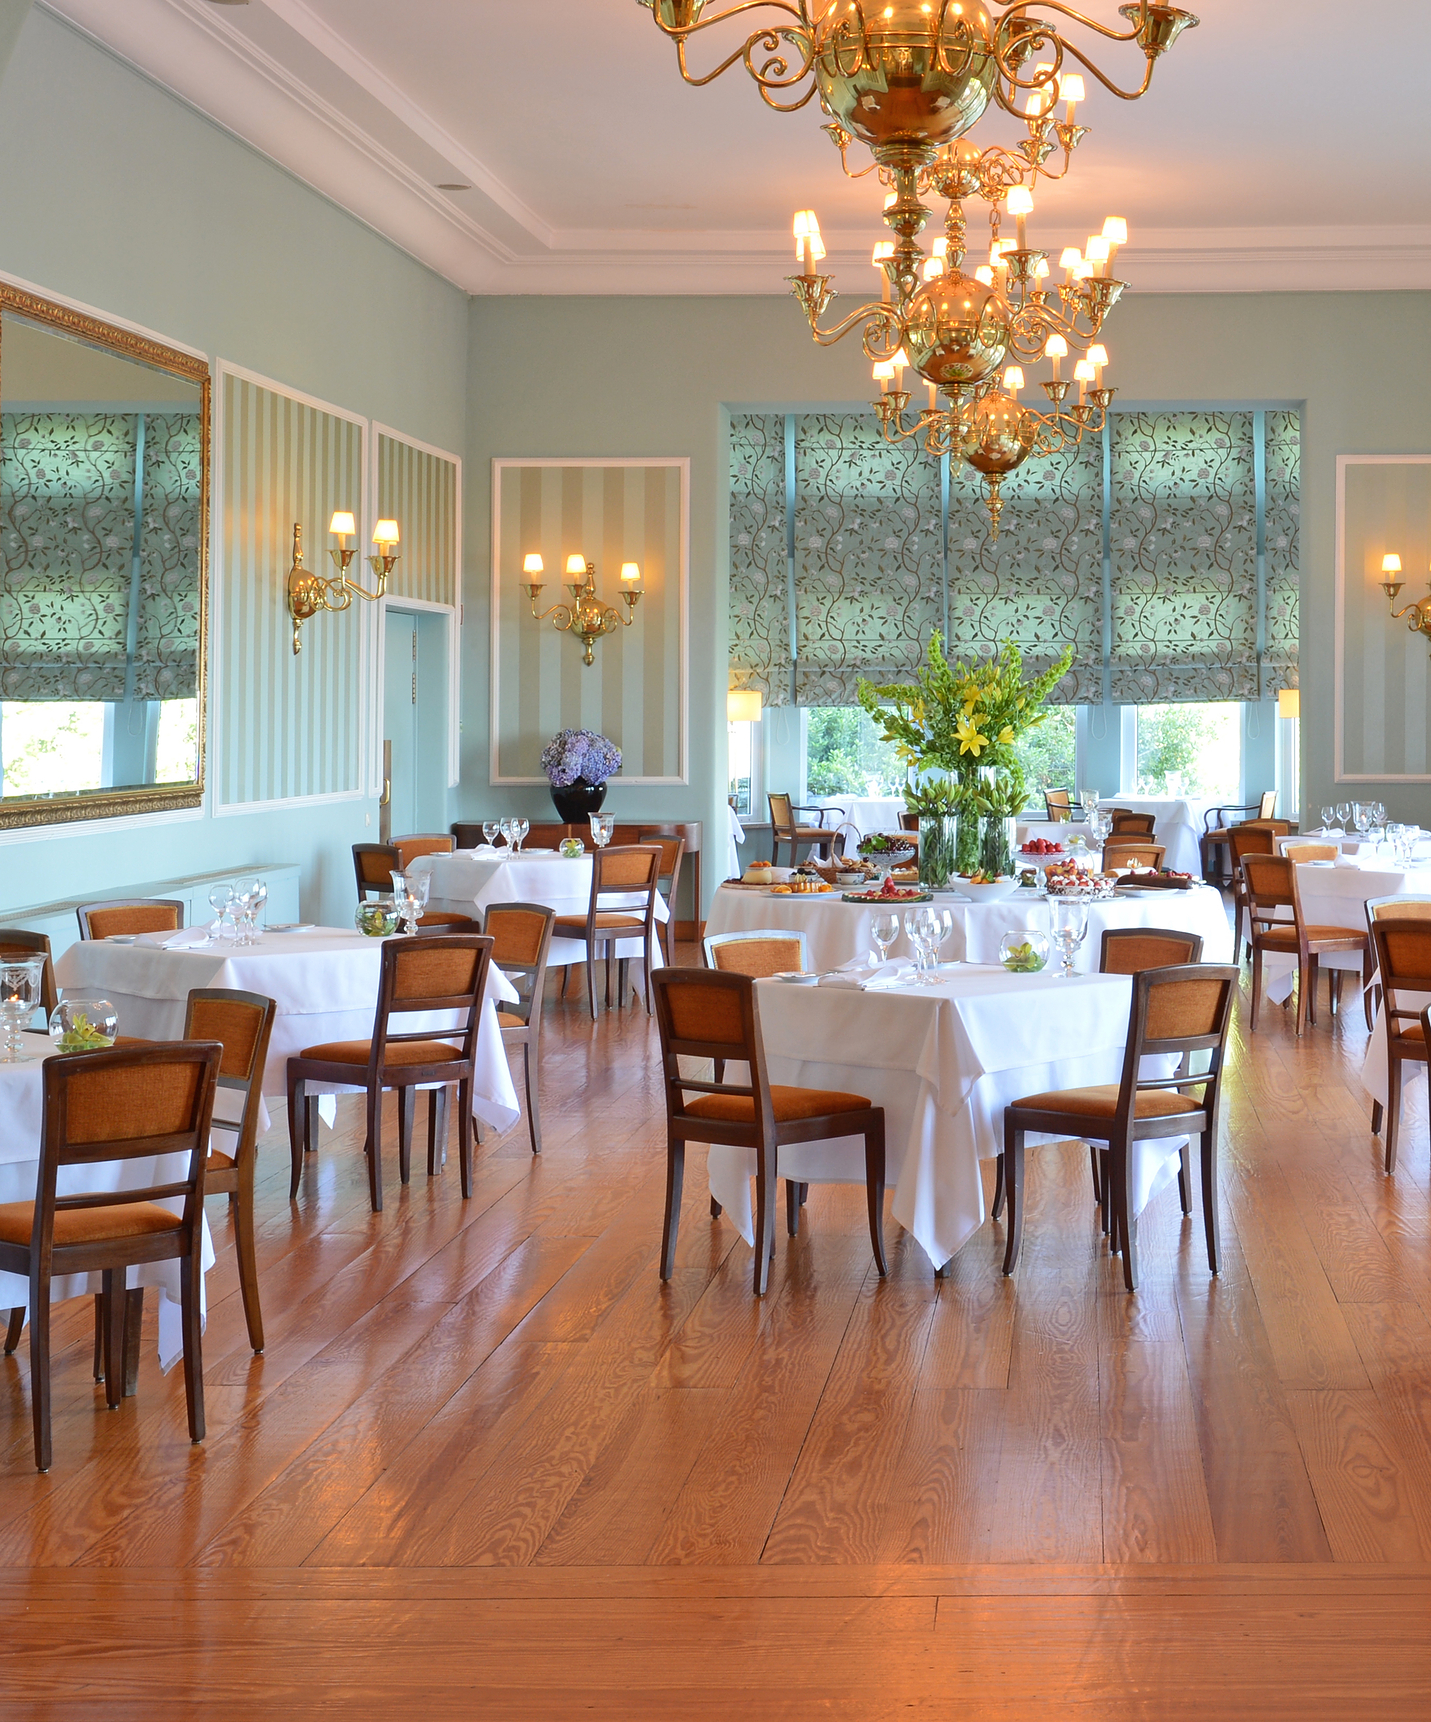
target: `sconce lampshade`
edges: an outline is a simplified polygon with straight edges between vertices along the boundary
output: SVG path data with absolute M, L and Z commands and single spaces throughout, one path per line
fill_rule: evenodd
M 757 722 L 761 720 L 762 710 L 762 696 L 760 690 L 729 690 L 727 697 L 727 713 L 729 722 Z
M 331 535 L 342 537 L 354 536 L 356 532 L 355 517 L 351 512 L 339 511 L 332 514 L 329 530 Z
M 1382 574 L 1398 574 L 1402 572 L 1402 564 L 1399 554 L 1390 553 L 1383 556 L 1382 563 Z
M 586 571 L 586 564 L 584 556 L 578 552 L 568 556 L 566 564 L 566 573 L 570 576 L 584 576 Z
M 624 585 L 633 586 L 641 580 L 641 573 L 639 564 L 632 562 L 626 562 L 621 565 L 620 579 Z
M 375 525 L 373 535 L 373 542 L 381 546 L 387 546 L 396 545 L 400 540 L 398 523 L 391 519 L 379 519 Z
M 1300 718 L 1300 689 L 1281 689 L 1278 694 L 1278 714 L 1280 718 L 1296 720 Z
M 527 574 L 542 574 L 544 570 L 543 560 L 540 554 L 534 553 L 529 553 L 524 556 L 523 572 Z

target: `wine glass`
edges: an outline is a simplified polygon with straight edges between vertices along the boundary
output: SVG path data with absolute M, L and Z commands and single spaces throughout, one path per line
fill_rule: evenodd
M 499 821 L 486 820 L 481 823 L 485 842 L 490 849 L 493 845 L 500 830 Z
M 208 893 L 208 901 L 215 915 L 203 941 L 205 945 L 221 942 L 234 936 L 231 915 L 234 904 L 234 890 L 232 884 L 222 883 L 212 887 Z
M 1320 810 L 1323 832 L 1328 834 L 1332 830 L 1336 816 L 1336 809 L 1334 804 L 1322 805 Z
M 1062 959 L 1062 978 L 1074 978 L 1074 954 L 1084 943 L 1088 930 L 1088 902 L 1072 896 L 1052 899 L 1054 937 L 1060 948 Z
M 927 905 L 906 909 L 903 918 L 904 931 L 915 954 L 916 980 L 921 984 L 926 980 L 930 954 L 930 935 L 933 930 L 933 918 Z
M 870 925 L 870 933 L 879 951 L 879 962 L 882 964 L 888 961 L 890 950 L 898 937 L 899 927 L 899 919 L 896 911 L 882 911 L 872 917 Z
M 519 817 L 512 820 L 512 824 L 515 841 L 515 847 L 518 853 L 530 829 L 530 821 Z
M 253 942 L 254 937 L 251 919 L 253 897 L 259 881 L 251 877 L 243 877 L 234 881 L 232 889 L 232 902 L 235 913 L 235 944 L 245 946 Z
M 1351 823 L 1352 806 L 1349 802 L 1337 803 L 1336 810 L 1337 819 L 1344 835 Z
M 1098 807 L 1099 801 L 1099 792 L 1091 789 L 1086 789 L 1081 792 L 1080 800 L 1084 813 L 1085 819 L 1091 821 Z
M 269 890 L 265 879 L 257 878 L 252 881 L 252 886 L 248 894 L 248 916 L 250 943 L 257 943 L 259 938 L 258 920 L 267 900 Z

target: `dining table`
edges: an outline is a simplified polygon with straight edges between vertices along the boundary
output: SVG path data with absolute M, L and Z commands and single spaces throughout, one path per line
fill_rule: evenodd
M 1335 861 L 1300 862 L 1295 869 L 1304 922 L 1308 925 L 1344 927 L 1363 934 L 1367 933 L 1366 902 L 1384 896 L 1431 896 L 1431 865 L 1403 867 L 1366 849 L 1360 854 L 1339 856 Z M 1262 961 L 1266 997 L 1279 1003 L 1291 995 L 1297 967 L 1296 956 L 1267 950 Z M 1321 970 L 1350 970 L 1360 978 L 1364 972 L 1362 954 L 1356 950 L 1320 953 L 1318 961 Z
M 1153 814 L 1154 820 L 1154 840 L 1165 848 L 1163 866 L 1201 878 L 1201 839 L 1204 833 L 1204 817 L 1209 810 L 1222 804 L 1211 798 L 1176 796 L 1148 796 L 1122 793 L 1100 799 L 1100 808 Z
M 833 977 L 812 986 L 771 979 L 756 983 L 761 1033 L 770 1080 L 777 1084 L 858 1093 L 886 1110 L 886 1184 L 892 1191 L 891 1213 L 940 1268 L 986 1218 L 980 1162 L 1002 1152 L 1004 1107 L 1018 1098 L 1051 1090 L 1119 1081 L 1123 1064 L 1131 1001 L 1131 980 L 1120 975 L 1011 974 L 998 965 L 956 964 L 941 971 L 934 985 L 916 984 L 894 964 L 879 977 Z M 864 1183 L 863 1138 L 847 1137 L 780 1148 L 779 1176 L 802 1182 Z M 755 1238 L 751 1194 L 755 1150 L 712 1143 L 707 1150 L 710 1192 L 749 1243 Z M 1130 1199 L 1136 1213 L 1176 1175 L 1182 1138 L 1136 1144 L 1130 1167 Z
M 818 798 L 810 804 L 823 810 L 822 825 L 842 833 L 838 847 L 842 853 L 854 855 L 862 838 L 875 834 L 900 832 L 901 828 L 901 814 L 907 809 L 903 797 L 881 797 L 837 795 Z
M 448 912 L 474 914 L 495 903 L 537 903 L 554 909 L 558 915 L 586 915 L 591 893 L 592 859 L 589 853 L 569 859 L 552 850 L 486 847 L 418 857 L 408 872 L 430 874 L 429 906 Z M 548 964 L 550 968 L 585 963 L 587 955 L 584 939 L 552 938 Z M 603 893 L 602 908 L 620 909 L 642 905 L 644 896 L 625 893 Z M 613 953 L 620 958 L 642 956 L 641 938 L 616 940 Z M 665 922 L 671 913 L 663 895 L 656 893 L 655 920 Z
M 0 1063 L 0 1203 L 32 1202 L 36 1199 L 43 1123 L 43 1072 L 46 1061 L 60 1053 L 46 1033 L 26 1031 L 21 1035 L 24 1061 Z M 62 1167 L 57 1175 L 57 1194 L 107 1193 L 174 1182 L 188 1176 L 189 1155 L 177 1153 Z M 158 1288 L 158 1350 L 161 1367 L 166 1370 L 182 1355 L 181 1295 L 177 1260 L 129 1266 L 126 1285 Z M 97 1273 L 58 1276 L 51 1283 L 51 1303 L 102 1291 L 102 1275 Z M 0 1311 L 29 1308 L 30 1286 L 25 1276 L 0 1271 Z M 204 1312 L 204 1275 L 216 1260 L 207 1221 L 204 1222 L 199 1282 L 200 1310 Z M 161 1198 L 161 1204 L 177 1214 L 182 1212 L 183 1198 Z
M 206 928 L 77 942 L 56 959 L 56 980 L 65 993 L 102 995 L 117 1009 L 120 1034 L 146 1039 L 176 1039 L 182 1037 L 188 993 L 193 988 L 219 987 L 252 992 L 275 1000 L 277 1008 L 260 1090 L 265 1100 L 285 1097 L 287 1061 L 311 1046 L 372 1036 L 384 940 L 346 929 L 315 926 L 298 931 L 264 930 L 255 945 L 209 940 Z M 476 1120 L 503 1132 L 520 1118 L 520 1109 L 496 1015 L 496 1003 L 517 1000 L 517 990 L 495 965 L 490 965 L 478 1036 L 471 1109 Z M 446 1013 L 407 1013 L 398 1020 L 402 1030 L 452 1027 L 457 1018 Z M 356 1091 L 349 1086 L 309 1084 L 309 1091 L 320 1096 L 320 1113 L 330 1126 L 335 1116 L 334 1095 Z M 259 1126 L 268 1128 L 266 1107 Z
M 871 927 L 880 904 L 846 902 L 838 891 L 817 895 L 773 895 L 769 887 L 724 885 L 714 894 L 706 934 L 796 929 L 806 934 L 807 966 L 814 971 L 832 971 L 867 958 L 875 948 Z M 1160 889 L 1129 890 L 1090 904 L 1088 934 L 1075 955 L 1075 968 L 1085 973 L 1097 970 L 1102 933 L 1106 928 L 1147 926 L 1199 933 L 1204 939 L 1203 961 L 1230 962 L 1232 955 L 1232 935 L 1221 893 L 1200 884 L 1186 890 Z M 977 962 L 996 962 L 1004 933 L 1021 929 L 1052 930 L 1052 901 L 1035 888 L 1021 888 L 1002 900 L 975 902 L 948 894 L 935 894 L 930 907 L 950 910 L 954 928 L 942 951 L 943 956 Z M 905 904 L 893 903 L 901 921 L 892 954 L 907 957 L 912 950 L 903 927 Z

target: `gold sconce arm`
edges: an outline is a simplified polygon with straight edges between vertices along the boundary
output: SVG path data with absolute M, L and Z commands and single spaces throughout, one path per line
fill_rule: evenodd
M 527 580 L 522 583 L 528 595 L 532 617 L 539 622 L 550 620 L 555 630 L 574 634 L 583 643 L 583 664 L 594 664 L 594 643 L 622 626 L 631 627 L 642 592 L 634 583 L 641 577 L 635 563 L 623 566 L 621 597 L 626 608 L 625 616 L 600 599 L 595 588 L 595 563 L 586 562 L 584 577 L 567 583 L 572 599 L 539 611 L 538 602 L 544 582 Z M 527 572 L 541 572 L 541 558 L 534 555 L 527 558 Z
M 354 596 L 373 603 L 386 597 L 387 580 L 399 557 L 390 547 L 398 542 L 396 522 L 379 522 L 379 529 L 391 524 L 392 536 L 387 539 L 375 538 L 381 552 L 366 559 L 377 578 L 377 589 L 371 592 L 351 578 L 349 571 L 357 557 L 357 549 L 346 541 L 352 535 L 353 517 L 349 514 L 335 514 L 330 531 L 339 542 L 328 551 L 337 572 L 335 578 L 325 578 L 304 566 L 301 523 L 294 522 L 292 562 L 285 581 L 286 607 L 292 622 L 292 650 L 296 657 L 301 651 L 301 625 L 323 610 L 342 611 L 350 608 Z

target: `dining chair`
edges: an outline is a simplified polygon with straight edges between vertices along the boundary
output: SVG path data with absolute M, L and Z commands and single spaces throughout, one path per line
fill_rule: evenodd
M 906 811 L 901 811 L 899 815 L 899 824 L 901 831 L 917 832 L 919 828 L 919 815 Z
M 1066 786 L 1044 790 L 1046 816 L 1050 822 L 1066 822 L 1072 818 L 1072 790 Z
M 388 844 L 361 843 L 352 846 L 359 903 L 365 901 L 369 895 L 387 896 L 393 893 L 392 873 L 405 871 L 408 862 L 426 854 L 453 852 L 454 840 L 444 835 L 400 839 Z M 457 933 L 481 931 L 475 917 L 461 912 L 425 908 L 417 929 L 422 933 Z M 404 857 L 403 844 L 428 845 L 414 848 Z
M 1381 1007 L 1381 989 L 1374 942 L 1371 938 L 1371 925 L 1378 918 L 1431 918 L 1431 897 L 1425 896 L 1392 894 L 1387 896 L 1366 899 L 1364 905 L 1368 926 L 1368 937 L 1371 942 L 1371 971 L 1365 981 L 1363 995 L 1368 1031 L 1373 1030 L 1375 1014 Z M 1379 1133 L 1381 1126 L 1382 1108 L 1379 1102 L 1373 1102 L 1373 1133 Z
M 1230 831 L 1234 815 L 1255 816 L 1259 811 L 1258 803 L 1242 806 L 1226 804 L 1206 809 L 1203 819 L 1203 831 L 1199 840 L 1200 867 L 1204 880 L 1210 883 L 1230 882 L 1232 874 Z M 1226 872 L 1221 864 L 1226 859 Z
M 1335 951 L 1361 951 L 1364 981 L 1370 944 L 1365 933 L 1342 926 L 1307 923 L 1302 912 L 1296 865 L 1285 856 L 1252 853 L 1242 859 L 1252 953 L 1251 1031 L 1256 1032 L 1261 994 L 1262 958 L 1268 952 L 1296 957 L 1298 978 L 1296 1033 L 1301 1036 L 1308 1021 L 1315 1025 L 1316 993 L 1320 955 Z M 1335 1011 L 1338 990 L 1333 984 L 1331 1004 Z
M 185 924 L 185 903 L 181 900 L 139 898 L 107 901 L 77 907 L 81 940 L 99 940 L 115 935 L 135 935 L 152 932 L 171 932 L 181 930 Z
M 491 959 L 517 987 L 519 999 L 496 1010 L 504 1046 L 521 1046 L 530 1136 L 534 1155 L 542 1152 L 539 1101 L 540 1043 L 546 971 L 556 914 L 550 907 L 534 903 L 514 902 L 489 905 L 485 912 L 483 931 L 494 941 Z
M 657 937 L 666 966 L 670 966 L 674 959 L 676 900 L 685 853 L 685 840 L 678 836 L 669 836 L 656 831 L 643 829 L 638 832 L 637 843 L 658 845 L 662 851 L 657 884 L 669 912 L 666 921 L 656 923 Z M 699 904 L 694 913 L 699 922 Z
M 401 865 L 397 870 L 404 872 L 412 860 L 424 855 L 453 853 L 456 847 L 456 840 L 451 833 L 414 834 L 393 838 L 391 844 L 399 853 Z
M 1226 1042 L 1240 977 L 1236 966 L 1194 963 L 1141 970 L 1132 976 L 1132 1004 L 1120 1082 L 1025 1096 L 1004 1109 L 1003 1181 L 1009 1208 L 1003 1273 L 1011 1274 L 1019 1256 L 1023 1213 L 1024 1144 L 1027 1132 L 1106 1143 L 1102 1178 L 1104 1222 L 1113 1252 L 1122 1251 L 1125 1289 L 1133 1293 L 1137 1284 L 1137 1226 L 1130 1199 L 1129 1181 L 1132 1144 L 1143 1140 L 1198 1135 L 1200 1144 L 1201 1191 L 1209 1272 L 1221 1270 L 1216 1173 L 1216 1140 Z M 1142 1060 L 1151 1056 L 1170 1056 L 1180 1061 L 1173 1077 L 1143 1077 Z M 1208 1069 L 1192 1072 L 1191 1054 L 1209 1053 Z M 1201 1088 L 1197 1099 L 1182 1090 Z
M 600 848 L 593 853 L 589 902 L 585 914 L 557 916 L 554 926 L 554 936 L 585 942 L 588 994 L 593 1021 L 597 1015 L 595 968 L 598 950 L 604 952 L 606 963 L 606 1005 L 611 1006 L 611 947 L 619 941 L 638 938 L 642 941 L 644 993 L 648 1015 L 652 1009 L 650 983 L 655 920 L 654 914 L 662 850 L 655 844 Z M 602 907 L 602 898 L 617 895 L 630 899 L 644 893 L 644 904 L 625 903 L 618 907 Z M 624 1004 L 628 958 L 618 959 L 620 990 Z
M 753 929 L 745 931 L 708 935 L 702 940 L 706 966 L 711 969 L 741 974 L 756 978 L 767 978 L 777 973 L 804 972 L 808 969 L 808 946 L 805 932 L 785 929 Z
M 1275 814 L 1277 791 L 1273 789 L 1262 792 L 1259 799 L 1257 818 L 1262 819 L 1271 819 Z
M 791 852 L 791 866 L 799 866 L 799 849 L 803 846 L 816 852 L 824 862 L 830 860 L 833 845 L 838 834 L 836 830 L 825 827 L 823 821 L 828 809 L 795 805 L 788 794 L 770 793 L 768 799 L 772 831 L 772 864 L 779 864 L 779 849 L 782 844 L 788 844 Z M 816 812 L 818 824 L 811 826 L 798 824 L 795 815 L 802 812 Z
M 1166 851 L 1164 846 L 1153 842 L 1130 839 L 1119 840 L 1111 838 L 1105 843 L 1103 851 L 1103 871 L 1107 873 L 1126 870 L 1133 867 L 1161 869 Z
M 1244 928 L 1247 916 L 1247 896 L 1242 864 L 1249 854 L 1276 854 L 1276 834 L 1267 824 L 1247 822 L 1233 827 L 1229 833 L 1234 911 L 1234 962 L 1241 963 L 1244 938 Z
M 723 1144 L 756 1150 L 755 1296 L 765 1296 L 774 1246 L 774 1196 L 779 1177 L 779 1150 L 792 1144 L 850 1136 L 863 1136 L 868 1220 L 875 1262 L 881 1278 L 888 1272 L 883 1233 L 885 1173 L 885 1110 L 858 1094 L 773 1085 L 769 1081 L 762 1041 L 755 979 L 714 970 L 663 968 L 652 974 L 667 1105 L 667 1191 L 659 1276 L 669 1281 L 674 1270 L 686 1142 Z M 749 1082 L 736 1084 L 686 1077 L 681 1070 L 682 1058 L 744 1063 Z M 797 1236 L 801 1203 L 799 1185 L 787 1179 L 787 1229 Z
M 205 1174 L 205 1196 L 227 1194 L 234 1221 L 235 1247 L 243 1306 L 251 1350 L 260 1354 L 265 1348 L 255 1249 L 254 1186 L 257 1154 L 256 1145 L 262 1101 L 262 1083 L 277 1006 L 274 1000 L 255 993 L 230 989 L 192 989 L 188 994 L 184 1032 L 185 1041 L 217 1042 L 223 1048 L 216 1086 L 239 1097 L 238 1119 L 212 1118 L 212 1131 L 232 1133 L 232 1151 L 209 1146 Z
M 1151 839 L 1154 835 L 1156 819 L 1154 814 L 1142 812 L 1115 810 L 1112 817 L 1111 834 L 1113 838 L 1125 837 L 1141 837 Z
M 1340 853 L 1339 845 L 1333 844 L 1308 842 L 1301 844 L 1284 844 L 1281 853 L 1297 864 L 1307 863 L 1315 861 L 1335 861 Z
M 106 1317 L 104 1367 L 107 1406 L 114 1410 L 122 1401 L 127 1350 L 138 1343 L 138 1333 L 126 1334 L 128 1297 L 124 1294 L 129 1267 L 176 1260 L 181 1296 L 184 1376 L 190 1440 L 198 1444 L 205 1436 L 199 1291 L 206 1162 L 215 1085 L 223 1049 L 215 1043 L 173 1042 L 119 1047 L 48 1059 L 43 1066 L 43 1121 L 35 1200 L 0 1204 L 0 1270 L 28 1278 L 31 1398 L 37 1470 L 48 1471 L 52 1461 L 50 1343 L 52 1279 L 100 1273 Z M 109 1192 L 59 1193 L 60 1174 L 69 1168 L 187 1154 L 187 1172 L 142 1186 Z M 160 1204 L 182 1198 L 180 1214 Z
M 287 1061 L 287 1082 L 291 1167 L 290 1200 L 297 1196 L 305 1152 L 312 1152 L 317 1098 L 306 1091 L 310 1081 L 363 1088 L 366 1098 L 365 1144 L 373 1211 L 382 1210 L 381 1124 L 383 1091 L 398 1090 L 400 1182 L 408 1185 L 416 1088 L 430 1086 L 428 1118 L 428 1176 L 437 1174 L 445 1134 L 448 1087 L 457 1085 L 459 1151 L 463 1199 L 471 1194 L 472 1083 L 483 993 L 493 941 L 489 936 L 460 934 L 422 939 L 384 941 L 377 1005 L 372 1038 L 312 1045 Z M 463 1020 L 453 1028 L 398 1031 L 391 1019 L 415 1012 L 457 1013 Z
M 1417 903 L 1382 902 L 1374 912 L 1368 904 L 1368 921 L 1382 996 L 1382 1024 L 1387 1050 L 1387 1104 L 1373 1101 L 1372 1134 L 1384 1130 L 1384 1165 L 1388 1175 L 1395 1171 L 1400 1121 L 1404 1062 L 1426 1065 L 1429 1055 L 1422 1024 L 1423 997 L 1431 994 L 1431 901 Z
M 42 957 L 41 1005 L 48 1017 L 57 1007 L 58 995 L 49 936 L 42 933 L 10 928 L 0 928 L 0 964 L 11 959 L 24 961 Z

